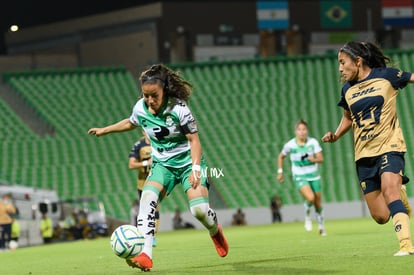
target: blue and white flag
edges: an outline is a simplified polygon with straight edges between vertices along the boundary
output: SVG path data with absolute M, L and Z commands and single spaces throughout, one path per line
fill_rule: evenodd
M 383 26 L 414 26 L 414 21 L 413 0 L 382 0 L 382 10 Z
M 288 0 L 278 0 L 280 1 L 274 0 L 276 1 L 257 1 L 257 11 L 258 29 L 262 30 L 289 29 L 289 17 Z

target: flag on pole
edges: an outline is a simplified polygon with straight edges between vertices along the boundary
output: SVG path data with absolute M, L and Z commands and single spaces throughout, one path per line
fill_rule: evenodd
M 348 28 L 352 27 L 352 17 L 351 0 L 320 0 L 320 10 L 321 26 L 324 28 Z
M 258 29 L 261 30 L 289 29 L 289 15 L 288 4 L 287 0 L 275 0 L 273 1 L 256 1 L 257 11 Z
M 414 26 L 413 0 L 382 0 L 382 10 L 383 26 Z

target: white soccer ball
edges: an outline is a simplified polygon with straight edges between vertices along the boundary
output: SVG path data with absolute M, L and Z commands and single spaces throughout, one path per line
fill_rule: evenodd
M 16 240 L 11 240 L 9 243 L 9 249 L 13 251 L 17 249 L 18 247 L 18 242 L 14 241 Z
M 112 249 L 116 255 L 120 257 L 125 259 L 133 257 L 137 255 L 142 251 L 144 244 L 144 238 L 142 234 L 138 230 L 136 226 L 126 224 L 120 226 L 115 229 L 111 236 L 110 243 Z

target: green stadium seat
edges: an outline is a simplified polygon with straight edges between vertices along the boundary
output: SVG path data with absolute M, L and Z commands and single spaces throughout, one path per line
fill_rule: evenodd
M 204 152 L 210 167 L 223 168 L 225 176 L 214 180 L 214 189 L 224 201 L 221 205 L 232 208 L 268 206 L 270 196 L 276 193 L 280 195 L 285 204 L 300 204 L 304 201 L 294 187 L 289 172 L 285 177 L 286 182 L 282 185 L 276 182 L 277 157 L 284 143 L 294 136 L 294 125 L 301 117 L 309 123 L 310 135 L 319 139 L 325 131 L 335 129 L 341 117 L 341 109 L 335 105 L 339 100 L 341 84 L 338 80 L 336 57 L 322 56 L 320 58 L 252 60 L 235 63 L 223 62 L 177 66 L 184 76 L 194 84 L 194 91 L 190 104 L 198 123 Z M 33 133 L 5 102 L 0 100 L 0 107 L 5 115 L 0 116 L 2 145 L 0 155 L 1 172 L 0 177 L 9 181 L 45 188 L 55 188 L 63 198 L 79 196 L 85 193 L 96 194 L 104 201 L 110 216 L 129 219 L 129 208 L 136 195 L 136 173 L 127 168 L 127 155 L 132 145 L 141 135 L 139 130 L 97 139 L 86 134 L 88 128 L 115 122 L 129 115 L 139 94 L 136 78 L 124 70 L 97 69 L 61 71 L 15 75 L 8 79 L 9 85 L 37 110 L 57 131 L 54 136 L 40 137 Z M 325 160 L 321 167 L 324 202 L 337 202 L 359 200 L 360 196 L 353 160 L 352 139 L 349 134 L 334 144 L 322 144 Z M 414 104 L 413 87 L 402 89 L 403 99 L 398 99 L 399 115 L 407 140 L 414 135 L 414 128 L 410 126 L 411 119 L 410 110 Z M 186 197 L 179 186 L 163 203 L 160 211 L 188 210 Z M 402 68 L 408 68 L 414 62 L 414 52 L 406 51 L 392 55 Z M 407 154 L 406 173 L 413 178 L 414 170 L 412 158 Z M 413 145 L 407 141 L 408 150 L 413 151 Z M 413 194 L 412 187 L 408 187 L 408 195 Z

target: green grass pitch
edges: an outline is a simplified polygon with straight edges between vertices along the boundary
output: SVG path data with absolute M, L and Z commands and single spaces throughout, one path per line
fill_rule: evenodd
M 397 240 L 391 224 L 379 225 L 369 218 L 326 221 L 327 237 L 318 236 L 317 231 L 305 232 L 302 223 L 287 223 L 255 226 L 225 227 L 224 232 L 228 239 L 230 247 L 229 254 L 224 259 L 218 256 L 206 230 L 187 230 L 167 232 L 159 232 L 157 240 L 158 246 L 153 250 L 154 266 L 150 274 L 296 274 L 412 274 L 414 270 L 414 256 L 398 257 L 392 256 L 398 249 Z M 124 260 L 114 255 L 109 244 L 109 237 L 95 240 L 71 242 L 20 248 L 15 251 L 0 253 L 0 274 L 15 275 L 50 275 L 125 274 L 136 274 L 142 272 L 126 265 Z

